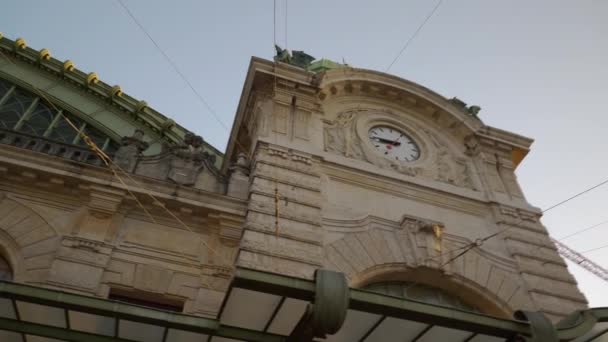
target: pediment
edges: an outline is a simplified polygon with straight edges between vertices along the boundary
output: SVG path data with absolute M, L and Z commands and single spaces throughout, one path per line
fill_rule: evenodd
M 320 76 L 319 85 L 320 90 L 318 94 L 326 113 L 338 104 L 361 101 L 381 104 L 389 108 L 407 110 L 410 114 L 427 121 L 432 122 L 443 131 L 461 139 L 478 131 L 485 125 L 476 115 L 471 114 L 463 103 L 447 99 L 427 88 L 410 81 L 379 72 L 361 69 L 348 69 L 346 70 L 331 70 Z

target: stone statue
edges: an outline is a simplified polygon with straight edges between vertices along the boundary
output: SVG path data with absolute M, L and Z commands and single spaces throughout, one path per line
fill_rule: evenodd
M 281 62 L 296 66 L 305 69 L 307 69 L 310 65 L 316 58 L 310 55 L 309 55 L 302 51 L 293 51 L 293 57 L 287 49 L 283 49 L 279 46 L 275 45 L 276 54 L 274 58 L 275 62 Z
M 456 97 L 451 98 L 453 99 L 449 99 L 450 102 L 456 106 L 462 109 L 469 115 L 473 117 L 478 118 L 478 115 L 481 110 L 481 107 L 476 105 L 469 106 L 463 101 Z
M 355 130 L 356 130 L 354 123 L 358 113 L 353 111 L 350 111 L 339 114 L 335 120 L 331 122 L 327 122 L 324 129 L 324 138 L 325 150 L 338 153 L 350 158 L 365 160 L 366 159 L 361 149 L 360 142 Z
M 169 171 L 168 178 L 181 185 L 194 185 L 197 177 L 206 161 L 212 165 L 215 163 L 215 156 L 203 150 L 203 138 L 192 133 L 188 132 L 185 136 L 182 144 L 171 147 L 170 152 L 172 156 Z
M 281 62 L 285 63 L 290 64 L 291 60 L 291 56 L 288 50 L 287 49 L 283 49 L 279 46 L 275 44 L 276 55 L 274 57 L 274 61 L 277 62 Z
M 249 180 L 250 164 L 248 158 L 246 154 L 241 151 L 237 156 L 235 163 L 230 167 L 231 174 L 229 179 L 227 191 L 227 195 L 233 197 L 244 199 L 247 199 L 248 195 L 249 185 Z
M 142 130 L 136 129 L 131 137 L 123 137 L 121 141 L 121 146 L 115 154 L 113 159 L 114 163 L 123 170 L 129 172 L 134 172 L 138 159 L 141 155 L 141 153 L 149 147 L 148 143 L 143 141 L 144 132 Z

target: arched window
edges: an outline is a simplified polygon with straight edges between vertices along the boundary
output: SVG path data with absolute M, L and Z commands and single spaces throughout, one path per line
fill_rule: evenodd
M 463 301 L 458 297 L 448 293 L 441 289 L 426 285 L 412 282 L 406 282 L 401 281 L 397 282 L 385 282 L 373 283 L 364 287 L 365 290 L 379 293 L 423 302 L 431 304 L 455 308 L 468 311 L 479 312 L 481 311 L 477 308 L 468 304 Z
M 1 255 L 0 256 L 0 280 L 9 281 L 13 280 L 13 275 L 12 270 L 7 260 Z
M 0 142 L 26 148 L 45 153 L 52 154 L 80 161 L 92 161 L 82 148 L 86 146 L 78 133 L 82 132 L 89 136 L 102 150 L 111 155 L 118 149 L 119 144 L 97 129 L 65 110 L 61 110 L 61 114 L 38 96 L 15 85 L 5 80 L 0 79 Z M 78 128 L 78 132 L 74 128 L 70 126 L 64 117 L 66 117 Z

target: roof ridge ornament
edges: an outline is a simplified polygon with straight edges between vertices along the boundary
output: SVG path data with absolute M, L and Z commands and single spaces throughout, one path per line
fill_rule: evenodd
M 50 60 L 51 56 L 50 50 L 46 48 L 43 48 L 39 53 L 39 62 L 43 61 L 47 61 Z
M 93 85 L 97 84 L 99 82 L 99 78 L 96 72 L 91 72 L 87 75 L 86 80 L 86 85 L 90 86 Z
M 27 48 L 27 44 L 25 40 L 23 38 L 19 38 L 15 41 L 14 48 L 15 46 L 15 51 L 20 50 L 18 49 L 23 49 Z
M 121 97 L 123 93 L 121 88 L 119 85 L 115 85 L 110 89 L 109 94 L 112 99 L 116 97 Z
M 448 101 L 457 107 L 464 110 L 468 115 L 478 119 L 478 115 L 481 110 L 481 107 L 477 105 L 473 105 L 467 106 L 467 103 L 466 103 L 457 97 L 454 97 L 448 100 Z
M 75 65 L 72 60 L 67 60 L 63 63 L 63 67 L 62 70 L 65 75 L 66 72 L 70 72 L 74 71 L 75 67 Z

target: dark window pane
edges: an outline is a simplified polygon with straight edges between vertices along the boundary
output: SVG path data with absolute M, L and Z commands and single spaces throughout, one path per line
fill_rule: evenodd
M 0 80 L 0 99 L 5 95 L 12 86 L 12 84 L 8 82 L 1 79 Z
M 30 134 L 38 136 L 42 136 L 47 129 L 50 125 L 55 115 L 54 111 L 50 107 L 45 104 L 40 102 L 24 123 L 20 129 L 20 131 Z
M 117 151 L 120 146 L 119 144 L 113 141 L 110 141 L 110 142 L 105 150 L 105 151 L 108 155 L 112 155 Z
M 84 130 L 84 133 L 100 148 L 102 148 L 107 136 L 95 128 L 87 125 Z M 82 139 L 79 143 L 79 145 L 86 146 L 86 145 Z
M 142 292 L 127 292 L 117 291 L 112 289 L 109 295 L 109 299 L 141 306 L 169 311 L 178 312 L 183 312 L 183 303 L 179 303 L 160 298 L 156 295 L 148 293 Z M 158 300 L 153 300 L 152 298 L 156 298 Z
M 17 88 L 4 105 L 0 106 L 0 127 L 7 129 L 12 129 L 32 103 L 36 98 L 21 90 L 18 89 Z
M 63 116 L 67 116 L 72 123 L 78 128 L 81 127 L 83 122 L 77 118 L 64 112 L 62 116 L 54 127 L 49 136 L 49 139 L 66 143 L 71 144 L 76 136 L 78 132 L 67 122 Z
M 4 105 L 0 106 L 0 129 L 13 130 L 16 124 L 20 121 L 27 110 L 37 97 L 34 93 L 17 88 L 7 99 Z M 39 136 L 43 136 L 53 122 L 58 113 L 56 109 L 51 105 L 40 100 L 38 104 L 20 126 L 19 131 L 30 135 Z M 67 111 L 63 111 L 61 116 L 52 128 L 47 138 L 48 139 L 68 144 L 72 144 L 79 132 L 85 122 Z M 90 125 L 86 125 L 83 132 L 88 136 L 102 149 L 107 140 L 108 136 L 98 129 Z M 0 98 L 14 85 L 10 82 L 0 79 Z M 105 151 L 110 154 L 114 154 L 120 145 L 116 142 L 110 141 Z M 79 138 L 78 145 L 85 147 L 86 145 L 83 140 Z M 73 126 L 69 124 L 66 118 L 69 119 Z

